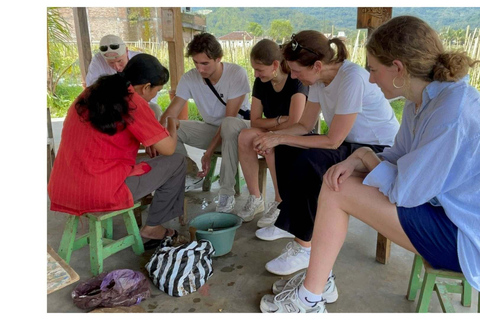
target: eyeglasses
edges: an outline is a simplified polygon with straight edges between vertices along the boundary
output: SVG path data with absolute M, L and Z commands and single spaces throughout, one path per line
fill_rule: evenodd
M 312 53 L 320 57 L 320 55 L 311 49 L 303 46 L 299 44 L 297 40 L 295 38 L 296 34 L 292 34 L 291 39 L 292 50 L 295 51 L 298 49 L 303 49 Z
M 99 47 L 100 51 L 105 52 L 109 49 L 107 48 L 110 47 L 110 49 L 115 50 L 119 49 L 120 45 L 121 44 L 111 44 L 109 45 L 104 45 Z

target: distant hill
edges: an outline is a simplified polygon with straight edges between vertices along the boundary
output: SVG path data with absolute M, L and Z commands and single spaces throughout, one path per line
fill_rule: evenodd
M 264 30 L 268 30 L 270 26 L 271 21 L 277 19 L 285 19 L 290 21 L 295 31 L 307 29 L 312 29 L 327 33 L 331 32 L 333 24 L 335 31 L 347 31 L 347 36 L 356 32 L 357 7 L 329 7 L 325 8 L 315 7 L 294 7 L 290 8 L 254 7 L 239 8 L 229 7 L 215 7 L 211 8 L 205 7 L 201 8 L 192 8 L 194 12 L 203 9 L 213 10 L 207 16 L 207 31 L 217 36 L 221 36 L 233 31 L 239 31 L 246 30 L 249 22 L 256 22 L 263 26 Z M 404 7 L 393 7 L 393 16 L 406 15 L 411 15 L 416 16 L 426 21 L 436 30 L 440 31 L 444 28 L 449 27 L 455 29 L 465 29 L 469 24 L 471 28 L 480 28 L 480 7 L 454 8 L 432 8 L 416 7 L 412 8 Z

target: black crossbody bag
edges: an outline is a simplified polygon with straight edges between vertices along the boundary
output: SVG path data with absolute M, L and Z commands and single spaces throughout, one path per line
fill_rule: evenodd
M 220 96 L 208 78 L 204 78 L 205 81 L 209 87 L 221 103 L 226 106 L 226 104 Z M 250 120 L 250 110 L 245 110 L 239 109 L 238 114 L 239 114 L 246 120 Z

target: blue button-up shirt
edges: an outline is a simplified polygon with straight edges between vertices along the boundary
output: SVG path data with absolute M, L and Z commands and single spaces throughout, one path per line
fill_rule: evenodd
M 415 103 L 406 101 L 401 125 L 393 146 L 378 154 L 384 160 L 364 179 L 364 184 L 376 187 L 389 198 L 390 202 L 402 207 L 414 207 L 429 202 L 443 207 L 448 217 L 458 228 L 458 254 L 461 268 L 466 278 L 475 289 L 480 290 L 480 92 L 467 84 L 468 76 L 457 82 L 432 82 L 423 91 L 422 104 L 415 114 Z

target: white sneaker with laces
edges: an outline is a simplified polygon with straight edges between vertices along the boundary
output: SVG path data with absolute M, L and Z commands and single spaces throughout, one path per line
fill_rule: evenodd
M 259 213 L 263 211 L 264 211 L 264 201 L 262 196 L 261 194 L 259 198 L 257 198 L 253 195 L 249 195 L 247 201 L 241 211 L 237 213 L 238 216 L 242 218 L 244 222 L 248 222 L 254 219 L 254 216 Z
M 292 288 L 296 287 L 304 281 L 306 273 L 306 271 L 302 271 L 290 279 L 282 279 L 275 282 L 272 287 L 272 292 L 276 295 L 283 291 L 292 289 Z M 324 287 L 323 293 L 322 294 L 322 298 L 325 299 L 326 303 L 331 303 L 335 302 L 338 298 L 338 292 L 337 288 L 335 284 L 335 275 L 333 275 L 328 278 L 327 282 Z
M 280 203 L 281 202 L 274 201 L 269 203 L 268 208 L 267 206 L 268 209 L 262 217 L 258 220 L 257 225 L 260 228 L 262 228 L 270 226 L 274 224 L 280 212 L 279 208 L 278 210 L 277 208 Z
M 229 195 L 224 194 L 220 194 L 219 196 L 218 203 L 216 207 L 216 212 L 230 213 L 233 211 L 235 204 L 235 200 L 234 195 L 229 196 Z
M 296 237 L 292 234 L 277 227 L 273 225 L 272 226 L 266 227 L 256 230 L 255 234 L 257 238 L 267 241 L 271 241 L 283 238 L 294 238 Z
M 283 250 L 281 255 L 274 259 L 268 262 L 265 266 L 266 270 L 274 274 L 281 275 L 287 275 L 291 274 L 308 267 L 310 256 L 310 251 L 305 250 L 301 245 L 294 241 L 290 241 Z
M 313 307 L 306 306 L 305 304 L 301 302 L 298 296 L 298 290 L 301 283 L 299 285 L 291 289 L 283 291 L 276 295 L 266 295 L 261 298 L 260 308 L 263 313 L 327 313 L 325 306 L 325 300 L 318 301 Z

